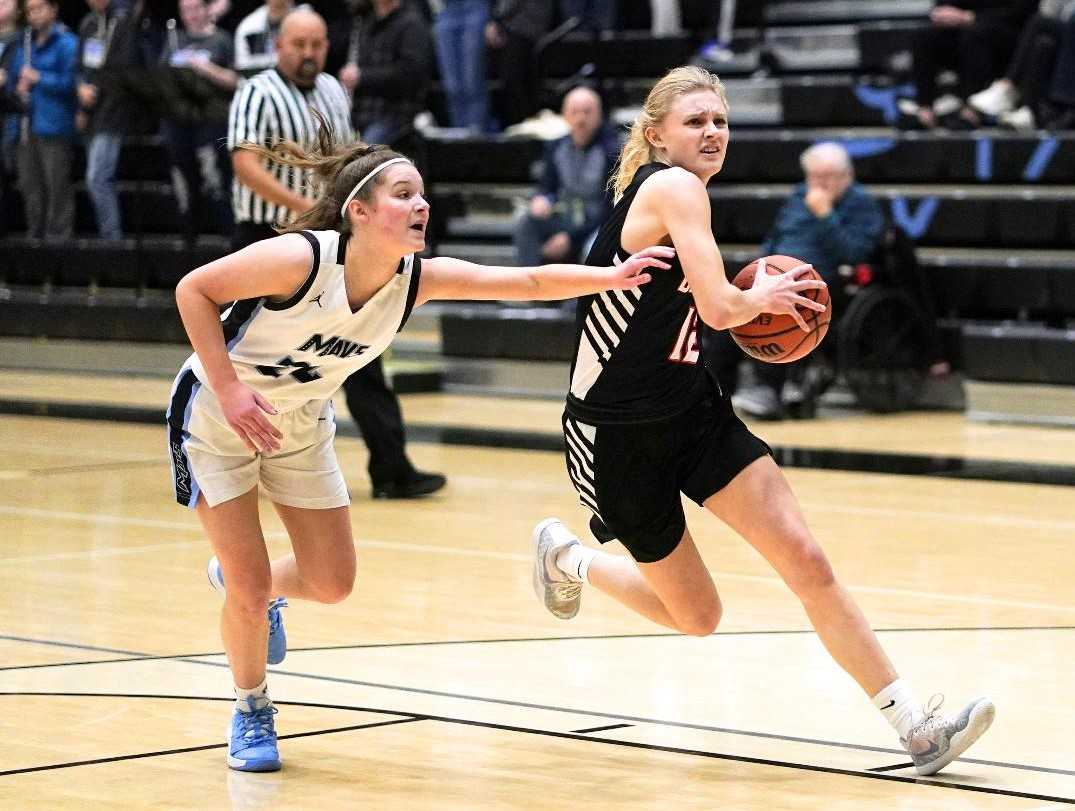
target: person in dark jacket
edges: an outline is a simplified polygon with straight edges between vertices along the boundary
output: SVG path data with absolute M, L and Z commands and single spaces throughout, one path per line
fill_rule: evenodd
M 492 18 L 486 26 L 486 41 L 490 48 L 498 52 L 497 72 L 503 83 L 499 113 L 501 126 L 505 127 L 518 123 L 533 115 L 538 109 L 538 76 L 533 52 L 536 42 L 550 29 L 553 13 L 553 0 L 497 0 L 492 13 Z
M 778 254 L 792 256 L 812 265 L 825 281 L 834 296 L 840 289 L 839 266 L 861 263 L 873 253 L 883 228 L 883 216 L 877 203 L 864 188 L 854 181 L 853 165 L 845 147 L 833 142 L 824 142 L 812 145 L 802 153 L 800 160 L 806 181 L 797 187 L 778 213 L 774 226 L 761 246 L 760 256 Z M 760 419 L 781 419 L 789 408 L 809 416 L 814 395 L 806 381 L 806 371 L 811 361 L 810 356 L 792 364 L 772 364 L 754 361 L 756 386 L 745 389 L 732 397 L 737 410 Z
M 359 135 L 366 143 L 397 145 L 412 131 L 415 115 L 424 109 L 426 96 L 431 79 L 434 51 L 429 21 L 399 0 L 374 0 L 355 4 L 356 12 L 347 41 L 348 45 L 345 64 L 338 74 L 342 84 L 353 96 L 352 120 Z
M 565 94 L 561 113 L 571 129 L 569 134 L 546 145 L 543 174 L 538 193 L 530 200 L 528 209 L 517 221 L 514 238 L 518 265 L 528 266 L 549 262 L 575 262 L 583 258 L 591 238 L 612 211 L 612 201 L 607 182 L 620 147 L 616 135 L 604 125 L 601 98 L 589 87 L 578 87 Z
M 70 174 L 75 134 L 75 81 L 78 37 L 58 21 L 58 4 L 56 0 L 27 0 L 25 8 L 29 28 L 24 39 L 16 44 L 6 82 L 28 110 L 16 123 L 18 144 L 16 155 L 18 182 L 23 197 L 29 236 L 57 240 L 70 238 L 73 229 L 74 200 Z
M 6 122 L 8 115 L 21 109 L 21 105 L 16 97 L 7 88 L 7 75 L 14 49 L 21 35 L 18 23 L 18 6 L 16 0 L 0 0 L 0 123 Z M 11 217 L 11 203 L 14 174 L 14 141 L 9 139 L 5 126 L 0 126 L 0 237 L 6 233 Z

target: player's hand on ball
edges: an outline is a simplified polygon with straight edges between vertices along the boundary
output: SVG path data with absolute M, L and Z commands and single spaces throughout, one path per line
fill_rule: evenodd
M 609 289 L 633 289 L 651 281 L 652 277 L 649 273 L 642 272 L 647 268 L 657 268 L 666 270 L 671 267 L 669 263 L 662 260 L 671 259 L 675 256 L 675 248 L 663 246 L 652 246 L 636 253 L 620 264 L 609 269 L 612 277 Z
M 277 410 L 261 395 L 241 382 L 235 381 L 216 394 L 228 424 L 252 452 L 266 452 L 278 450 L 281 446 L 282 433 L 268 421 L 265 414 L 278 414 Z
M 797 308 L 801 307 L 819 312 L 825 312 L 826 305 L 801 295 L 802 290 L 821 289 L 827 286 L 823 280 L 799 278 L 812 271 L 812 265 L 804 263 L 785 272 L 777 274 L 756 273 L 752 287 L 764 312 L 789 315 L 803 331 L 809 332 L 810 328 Z

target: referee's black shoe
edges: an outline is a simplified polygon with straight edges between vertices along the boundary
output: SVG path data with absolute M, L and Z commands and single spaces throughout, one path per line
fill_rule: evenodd
M 406 478 L 373 485 L 372 495 L 374 499 L 406 499 L 422 497 L 438 491 L 446 485 L 446 478 L 443 474 L 413 470 Z

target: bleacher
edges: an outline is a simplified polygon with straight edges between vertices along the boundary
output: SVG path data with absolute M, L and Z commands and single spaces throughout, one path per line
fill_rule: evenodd
M 888 214 L 916 240 L 920 263 L 928 268 L 950 357 L 967 382 L 968 410 L 990 418 L 1036 418 L 1025 387 L 1075 387 L 1075 133 L 903 132 L 894 128 L 898 70 L 905 68 L 909 34 L 924 22 L 929 0 L 789 0 L 767 4 L 764 35 L 748 29 L 735 32 L 742 43 L 763 35 L 774 62 L 762 77 L 749 57 L 729 66 L 725 76 L 731 104 L 732 140 L 724 170 L 711 185 L 715 233 L 727 266 L 734 269 L 749 261 L 791 186 L 800 180 L 799 153 L 822 138 L 842 141 L 855 158 L 857 176 L 882 202 Z M 219 235 L 203 235 L 193 247 L 184 243 L 161 144 L 155 137 L 132 138 L 123 151 L 119 189 L 128 239 L 114 244 L 94 240 L 92 214 L 83 186 L 78 185 L 78 239 L 72 246 L 43 246 L 19 236 L 17 220 L 0 246 L 0 335 L 183 342 L 170 291 L 185 272 L 227 250 Z M 532 165 L 542 151 L 537 139 L 496 136 L 474 138 L 436 129 L 429 137 L 427 184 L 431 192 L 436 252 L 482 262 L 512 263 L 511 220 L 534 187 Z M 668 68 L 691 61 L 699 43 L 692 36 L 655 40 L 639 28 L 596 37 L 574 32 L 544 42 L 537 55 L 550 105 L 566 79 L 590 64 L 618 121 L 629 121 L 653 81 Z M 466 305 L 441 309 L 442 349 L 447 358 L 495 358 L 563 363 L 572 349 L 569 316 L 558 309 Z M 1075 392 L 1050 388 L 1053 405 L 1075 422 Z M 444 104 L 435 92 L 431 105 L 436 114 Z

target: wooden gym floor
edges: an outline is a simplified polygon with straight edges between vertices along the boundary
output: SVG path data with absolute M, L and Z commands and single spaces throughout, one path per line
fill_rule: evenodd
M 1075 689 L 1075 489 L 1027 481 L 1072 481 L 1075 431 L 968 424 L 956 415 L 853 416 L 755 427 L 774 446 L 839 449 L 866 459 L 882 454 L 1000 462 L 992 474 L 913 475 L 795 467 L 786 469 L 812 527 L 921 700 L 942 691 L 950 708 L 987 693 L 998 707 L 996 724 L 974 749 L 935 779 L 915 779 L 894 736 L 855 685 L 827 658 L 794 598 L 755 552 L 712 518 L 691 507 L 687 515 L 725 602 L 725 620 L 716 635 L 700 640 L 666 633 L 589 589 L 578 618 L 565 624 L 544 613 L 530 590 L 527 545 L 533 523 L 554 513 L 585 529 L 557 452 L 413 442 L 410 453 L 422 467 L 446 471 L 451 482 L 441 495 L 414 503 L 370 501 L 361 441 L 342 436 L 337 448 L 354 495 L 352 514 L 360 565 L 356 593 L 337 607 L 295 603 L 285 611 L 291 652 L 270 675 L 285 766 L 277 775 L 239 774 L 225 768 L 223 746 L 231 690 L 217 631 L 219 601 L 203 575 L 208 549 L 194 515 L 171 502 L 162 428 L 157 425 L 10 414 L 0 417 L 0 808 L 705 809 L 1043 809 L 1075 804 L 1075 749 L 1068 735 Z M 552 402 L 415 394 L 403 399 L 408 422 L 418 435 L 446 426 L 514 430 L 554 436 L 560 408 Z M 21 375 L 0 375 L 0 399 L 8 405 L 75 400 L 160 407 L 167 382 Z M 280 524 L 267 503 L 262 513 L 273 554 L 288 549 Z

